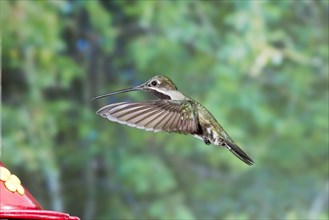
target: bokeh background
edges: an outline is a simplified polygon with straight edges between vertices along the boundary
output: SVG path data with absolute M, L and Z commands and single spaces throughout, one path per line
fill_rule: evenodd
M 68 212 L 84 219 L 132 219 L 137 218 L 176 219 L 264 219 L 269 218 L 292 219 L 328 219 L 328 97 L 328 1 L 261 1 L 59 1 L 25 1 L 1 1 L 2 69 L 2 127 L 1 160 L 10 170 L 21 178 L 23 183 L 46 209 Z M 150 99 L 142 93 L 134 92 L 91 102 L 91 98 L 100 94 L 140 84 L 158 73 L 171 78 L 182 92 L 197 100 L 208 108 L 233 138 L 257 162 L 254 167 L 247 166 L 227 151 L 213 146 L 207 146 L 200 140 L 184 135 L 148 132 L 110 122 L 96 115 L 95 111 L 105 104 L 121 101 Z

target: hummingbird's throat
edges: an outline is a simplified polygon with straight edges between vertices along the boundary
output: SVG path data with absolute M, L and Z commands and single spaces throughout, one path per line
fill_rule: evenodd
M 149 90 L 149 94 L 150 93 L 157 97 L 161 99 L 171 99 L 171 97 L 163 93 L 159 92 L 155 90 Z
M 186 98 L 182 93 L 177 90 L 167 90 L 165 91 L 157 88 L 153 88 L 150 92 L 160 98 L 164 99 L 179 100 L 185 100 Z

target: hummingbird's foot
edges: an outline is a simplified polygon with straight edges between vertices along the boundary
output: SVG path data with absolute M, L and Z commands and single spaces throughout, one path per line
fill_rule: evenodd
M 204 137 L 203 138 L 204 142 L 206 145 L 210 145 L 211 143 L 212 142 L 208 139 L 210 138 Z
M 227 147 L 229 149 L 230 149 L 229 146 L 228 147 L 224 140 L 223 138 L 219 138 L 219 145 L 223 147 Z

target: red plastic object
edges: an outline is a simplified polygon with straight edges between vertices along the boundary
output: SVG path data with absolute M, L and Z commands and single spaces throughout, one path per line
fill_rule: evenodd
M 64 219 L 73 220 L 79 220 L 79 218 L 74 216 L 70 216 L 69 214 L 47 210 L 43 210 L 42 206 L 38 202 L 23 186 L 24 190 L 20 189 L 15 191 L 15 187 L 10 189 L 11 184 L 5 182 L 8 182 L 0 179 L 0 219 L 6 218 L 9 219 L 40 219 L 47 220 L 45 219 L 60 220 Z M 0 161 L 0 167 L 4 167 L 4 166 Z M 19 181 L 19 185 L 21 184 L 18 178 L 17 181 Z M 12 179 L 16 180 L 16 178 L 12 178 Z

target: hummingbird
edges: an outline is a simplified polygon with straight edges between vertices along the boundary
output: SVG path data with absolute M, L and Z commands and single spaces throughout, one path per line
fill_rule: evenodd
M 142 102 L 120 102 L 107 105 L 99 109 L 96 113 L 101 116 L 111 121 L 116 122 L 148 131 L 159 132 L 159 131 L 179 133 L 187 135 L 191 135 L 204 141 L 205 145 L 213 144 L 227 149 L 242 161 L 249 165 L 253 165 L 254 161 L 236 144 L 214 117 L 205 107 L 198 102 L 190 98 L 179 91 L 174 83 L 166 76 L 159 75 L 152 78 L 140 85 L 133 87 L 120 90 L 95 97 L 92 100 L 127 92 L 134 91 L 144 91 L 150 93 L 159 99 Z

